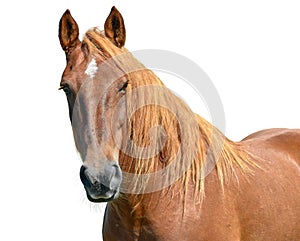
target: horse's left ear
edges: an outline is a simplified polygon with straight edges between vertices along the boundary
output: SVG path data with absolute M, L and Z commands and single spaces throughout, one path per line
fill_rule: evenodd
M 118 47 L 120 48 L 124 46 L 126 37 L 126 32 L 123 18 L 119 11 L 114 7 L 112 7 L 111 11 L 105 22 L 105 23 L 104 27 L 106 36 Z

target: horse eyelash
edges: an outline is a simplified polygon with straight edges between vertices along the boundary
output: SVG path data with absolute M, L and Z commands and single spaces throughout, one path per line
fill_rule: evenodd
M 128 81 L 127 80 L 119 90 L 119 92 L 125 93 L 126 89 L 128 85 Z
M 63 90 L 68 97 L 71 93 L 71 92 L 70 88 L 68 84 L 64 84 L 60 86 L 58 90 Z

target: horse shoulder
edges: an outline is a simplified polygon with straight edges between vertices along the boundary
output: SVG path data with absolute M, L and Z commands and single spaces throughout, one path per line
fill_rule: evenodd
M 300 130 L 292 129 L 268 129 L 252 134 L 239 143 L 245 147 L 259 167 L 255 168 L 252 177 L 251 174 L 246 182 L 241 179 L 241 185 L 239 193 L 239 203 L 238 208 L 243 240 L 267 240 L 262 237 L 274 240 L 298 240 L 300 234 L 297 228 L 300 224 L 300 210 L 299 206 L 300 194 L 300 170 L 299 166 L 300 158 Z

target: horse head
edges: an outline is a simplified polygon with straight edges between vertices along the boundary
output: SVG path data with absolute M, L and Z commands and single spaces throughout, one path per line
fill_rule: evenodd
M 107 201 L 115 199 L 118 195 L 122 178 L 121 170 L 118 163 L 119 153 L 119 147 L 114 143 L 114 139 L 120 139 L 122 135 L 122 126 L 125 120 L 125 104 L 122 98 L 125 94 L 128 83 L 125 77 L 120 76 L 116 79 L 111 74 L 114 67 L 111 63 L 107 63 L 105 67 L 101 68 L 101 64 L 105 62 L 106 59 L 124 51 L 125 35 L 125 28 L 122 16 L 115 7 L 113 7 L 104 25 L 104 32 L 98 31 L 91 31 L 86 34 L 83 41 L 79 40 L 79 29 L 77 24 L 69 10 L 64 13 L 59 24 L 59 38 L 62 48 L 66 55 L 67 64 L 62 76 L 60 87 L 65 92 L 68 103 L 70 119 L 72 123 L 73 132 L 76 146 L 84 163 L 80 170 L 80 177 L 86 191 L 89 200 L 96 202 Z M 109 45 L 111 52 L 106 52 L 102 51 L 101 44 Z M 98 43 L 95 34 L 101 35 L 103 43 Z M 119 115 L 112 115 L 117 112 Z

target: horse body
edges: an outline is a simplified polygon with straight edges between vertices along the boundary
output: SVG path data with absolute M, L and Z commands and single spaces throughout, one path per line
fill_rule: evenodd
M 287 240 L 299 240 L 300 214 L 299 202 L 300 198 L 299 167 L 297 163 L 300 159 L 300 130 L 278 129 L 273 129 L 255 133 L 240 142 L 250 153 L 260 167 L 256 169 L 254 174 L 246 177 L 240 172 L 238 182 L 233 179 L 224 187 L 225 191 L 220 187 L 219 180 L 216 170 L 212 171 L 205 179 L 206 190 L 203 205 L 195 204 L 192 197 L 195 190 L 190 188 L 183 217 L 179 208 L 182 204 L 179 196 L 174 196 L 170 193 L 162 197 L 160 192 L 151 195 L 135 210 L 135 203 L 130 201 L 130 196 L 127 200 L 121 199 L 108 204 L 103 229 L 104 240 L 122 240 L 120 237 L 127 237 L 123 240 L 184 240 L 190 241 L 217 240 L 231 241 L 236 240 L 250 241 L 257 240 L 276 240 L 280 241 Z M 160 202 L 162 198 L 172 201 L 168 202 Z M 151 207 L 148 203 L 151 198 Z M 127 221 L 124 217 L 129 217 Z
M 145 69 L 123 46 L 125 42 L 125 29 L 123 19 L 117 8 L 113 8 L 105 23 L 104 33 L 96 28 L 87 31 L 82 42 L 78 38 L 79 31 L 77 24 L 68 10 L 62 17 L 59 28 L 59 38 L 67 59 L 67 66 L 62 76 L 61 87 L 66 93 L 76 146 L 83 160 L 80 176 L 89 200 L 95 202 L 108 202 L 103 225 L 103 237 L 105 241 L 137 241 L 148 240 L 171 241 L 176 240 L 185 241 L 219 241 L 282 240 L 293 241 L 300 240 L 300 183 L 299 172 L 300 150 L 300 130 L 274 129 L 257 132 L 236 143 L 229 140 L 212 125 L 192 112 L 183 101 L 169 91 L 152 71 Z

